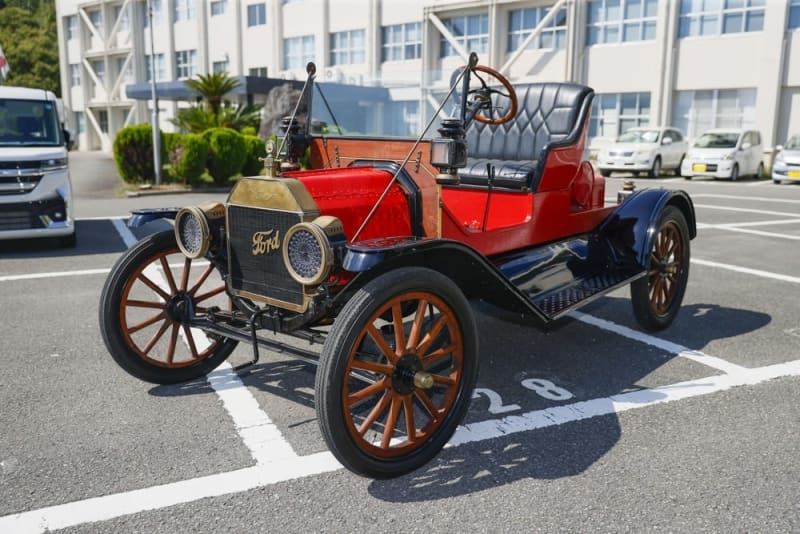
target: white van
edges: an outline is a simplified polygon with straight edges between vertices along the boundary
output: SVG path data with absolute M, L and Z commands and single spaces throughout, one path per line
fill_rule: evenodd
M 63 129 L 56 98 L 52 92 L 36 89 L 0 86 L 0 239 L 17 239 L 43 237 L 56 237 L 62 246 L 74 246 L 76 242 L 71 183 L 68 170 L 67 135 Z
M 683 162 L 681 169 L 682 176 L 688 180 L 695 176 L 706 176 L 716 178 L 730 178 L 733 182 L 741 176 L 750 175 L 760 179 L 764 173 L 762 140 L 760 133 L 755 130 L 733 129 L 713 129 L 707 131 L 695 140 Z

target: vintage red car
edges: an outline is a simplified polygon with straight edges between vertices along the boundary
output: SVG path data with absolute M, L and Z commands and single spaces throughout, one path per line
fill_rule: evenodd
M 351 471 L 375 478 L 394 477 L 416 469 L 434 457 L 452 435 L 468 407 L 478 371 L 478 339 L 471 301 L 480 301 L 547 329 L 565 314 L 621 286 L 630 285 L 634 315 L 643 329 L 656 330 L 670 326 L 679 309 L 688 280 L 691 239 L 697 234 L 693 204 L 685 192 L 662 189 L 628 191 L 612 204 L 605 203 L 605 181 L 583 157 L 593 89 L 570 83 L 540 83 L 517 87 L 473 56 L 450 87 L 459 105 L 456 117 L 440 120 L 439 138 L 408 140 L 310 133 L 311 113 L 304 126 L 287 119 L 284 146 L 266 161 L 266 175 L 240 178 L 224 203 L 135 213 L 132 225 L 158 218 L 174 219 L 174 230 L 155 233 L 140 241 L 120 258 L 107 279 L 101 298 L 100 323 L 106 346 L 117 363 L 134 377 L 163 385 L 202 377 L 224 361 L 239 342 L 251 343 L 257 362 L 260 346 L 316 362 L 315 403 L 322 434 L 334 455 Z M 304 94 L 313 89 L 315 68 L 310 64 Z M 297 161 L 310 151 L 310 168 L 300 169 Z

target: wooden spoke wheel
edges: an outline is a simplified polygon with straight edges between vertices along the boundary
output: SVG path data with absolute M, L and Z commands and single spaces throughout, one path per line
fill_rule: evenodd
M 634 313 L 641 326 L 648 330 L 660 330 L 669 326 L 675 318 L 682 302 L 688 280 L 690 251 L 688 226 L 682 212 L 674 206 L 668 206 L 663 210 L 651 247 L 646 276 L 635 281 L 631 286 L 631 293 Z
M 452 435 L 468 406 L 477 372 L 477 336 L 472 312 L 465 297 L 450 279 L 434 271 L 415 267 L 398 269 L 377 278 L 360 289 L 341 312 L 322 351 L 316 384 L 318 414 L 323 435 L 335 456 L 347 467 L 357 473 L 378 478 L 398 476 L 419 467 L 431 459 Z
M 189 327 L 186 323 L 191 317 L 204 314 L 210 306 L 225 308 L 230 306 L 222 279 L 214 266 L 206 261 L 187 258 L 178 249 L 173 230 L 152 235 L 141 241 L 120 258 L 106 282 L 101 297 L 100 324 L 105 343 L 115 361 L 129 373 L 143 380 L 163 384 L 181 382 L 205 375 L 227 358 L 238 342 L 223 338 L 209 338 L 200 330 Z

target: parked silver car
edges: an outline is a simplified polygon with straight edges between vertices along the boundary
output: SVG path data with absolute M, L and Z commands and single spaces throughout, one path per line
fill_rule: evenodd
M 614 171 L 632 172 L 637 175 L 641 173 L 646 173 L 654 177 L 660 176 L 662 170 L 673 170 L 677 173 L 680 169 L 682 161 L 687 151 L 688 144 L 683 135 L 678 129 L 669 127 L 660 128 L 633 128 L 626 131 L 611 145 L 600 152 L 597 161 L 597 166 L 603 176 L 608 177 Z
M 778 152 L 774 160 L 772 168 L 772 179 L 775 184 L 779 184 L 785 181 L 800 181 L 800 135 L 792 135 L 785 145 L 776 147 Z
M 686 180 L 690 179 L 695 176 L 705 176 L 715 178 L 729 178 L 734 182 L 741 176 L 750 175 L 760 179 L 764 173 L 762 140 L 760 133 L 754 130 L 736 129 L 713 129 L 707 131 L 696 139 L 683 162 L 681 173 Z

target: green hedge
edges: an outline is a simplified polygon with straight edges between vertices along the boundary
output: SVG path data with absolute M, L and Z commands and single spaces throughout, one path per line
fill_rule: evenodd
M 165 134 L 164 143 L 167 148 L 167 152 L 170 165 L 170 170 L 174 181 L 196 185 L 204 183 L 201 178 L 206 169 L 209 151 L 207 142 L 198 134 Z
M 211 128 L 202 134 L 203 139 L 208 143 L 208 153 L 207 168 L 216 185 L 224 185 L 229 179 L 242 171 L 247 155 L 247 150 L 244 138 L 239 132 L 226 128 Z
M 243 176 L 255 176 L 261 174 L 264 169 L 264 164 L 263 160 L 266 156 L 266 148 L 264 140 L 256 136 L 244 135 L 244 139 L 246 148 L 246 157 L 244 165 L 241 172 Z
M 113 156 L 121 178 L 127 183 L 135 184 L 153 180 L 155 176 L 153 152 L 152 129 L 151 124 L 140 124 L 123 128 L 118 133 L 113 144 Z

